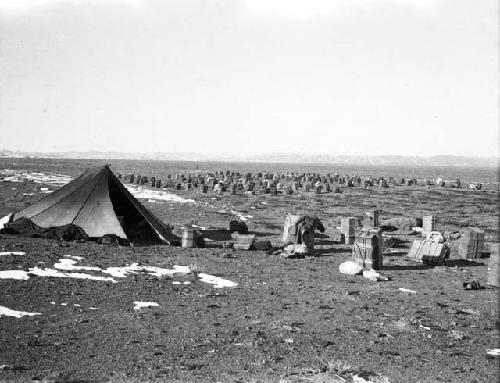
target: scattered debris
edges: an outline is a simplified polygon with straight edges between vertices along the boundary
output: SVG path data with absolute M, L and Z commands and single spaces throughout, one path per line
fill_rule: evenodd
M 388 281 L 389 279 L 388 277 L 384 276 L 372 269 L 368 269 L 370 270 L 364 270 L 363 273 L 363 277 L 364 277 L 372 281 Z
M 416 324 L 414 319 L 412 318 L 403 317 L 394 322 L 394 328 L 400 331 L 409 332 L 415 332 L 415 326 Z
M 462 340 L 466 338 L 465 334 L 463 332 L 453 329 L 452 329 L 448 331 L 448 337 L 449 337 L 456 340 Z
M 463 289 L 466 290 L 477 290 L 481 289 L 481 287 L 479 281 L 474 280 L 469 282 L 464 282 L 463 285 Z
M 459 309 L 455 311 L 455 314 L 461 314 L 476 315 L 480 315 L 480 312 L 476 311 L 472 309 L 466 308 L 462 309 Z
M 283 252 L 282 255 L 290 259 L 298 259 L 305 258 L 305 255 L 308 254 L 308 249 L 306 245 L 302 244 L 292 244 L 285 247 Z

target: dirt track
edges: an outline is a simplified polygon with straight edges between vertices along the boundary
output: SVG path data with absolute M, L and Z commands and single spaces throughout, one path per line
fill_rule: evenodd
M 287 197 L 195 196 L 199 204 L 185 206 L 163 203 L 145 203 L 160 219 L 177 224 L 191 222 L 211 228 L 225 228 L 231 215 L 228 211 L 232 208 L 254 217 L 249 222 L 250 230 L 278 245 L 282 223 L 287 212 L 296 211 L 319 215 L 327 227 L 326 237 L 318 237 L 318 256 L 296 261 L 259 251 L 246 252 L 223 248 L 219 240 L 204 249 L 182 249 L 163 246 L 125 248 L 105 247 L 92 243 L 59 244 L 53 241 L 0 235 L 1 251 L 26 251 L 26 256 L 0 256 L 0 270 L 45 266 L 50 267 L 64 255 L 85 257 L 78 265 L 106 267 L 128 265 L 134 262 L 163 267 L 189 265 L 195 272 L 173 280 L 192 283 L 176 285 L 170 277 L 158 278 L 142 273 L 131 275 L 117 283 L 59 278 L 31 277 L 28 281 L 0 280 L 0 305 L 18 310 L 42 313 L 33 317 L 0 317 L 0 364 L 9 367 L 0 371 L 0 380 L 105 381 L 329 381 L 342 381 L 334 375 L 349 378 L 364 371 L 376 372 L 394 382 L 474 382 L 494 382 L 498 376 L 498 360 L 486 358 L 485 350 L 500 346 L 495 323 L 498 316 L 498 290 L 463 291 L 462 282 L 474 279 L 485 282 L 487 258 L 470 263 L 451 259 L 447 266 L 428 268 L 402 258 L 414 236 L 400 235 L 401 247 L 385 257 L 383 274 L 392 277 L 389 282 L 371 282 L 360 276 L 352 277 L 340 274 L 337 266 L 350 257 L 350 247 L 335 243 L 339 215 L 359 215 L 373 207 L 381 208 L 381 221 L 410 219 L 433 211 L 439 216 L 439 230 L 475 225 L 487 230 L 487 250 L 496 251 L 498 246 L 497 205 L 498 192 L 477 192 L 402 188 L 397 190 L 356 190 L 349 194 L 297 195 Z M 5 183 L 1 184 L 1 214 L 11 211 L 38 197 L 23 194 L 37 191 L 38 185 Z M 199 271 L 238 282 L 238 288 L 215 289 L 197 279 Z M 160 306 L 134 311 L 133 301 L 155 301 Z M 401 292 L 400 287 L 415 290 L 416 294 Z

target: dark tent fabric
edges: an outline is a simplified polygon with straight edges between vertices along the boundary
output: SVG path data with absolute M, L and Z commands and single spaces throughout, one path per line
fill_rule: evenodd
M 30 237 L 45 238 L 68 241 L 79 240 L 87 240 L 88 237 L 84 230 L 77 225 L 71 224 L 53 227 L 43 228 L 37 225 L 28 218 L 23 217 L 13 222 L 6 224 L 4 228 L 0 230 L 1 233 L 8 234 L 16 234 Z
M 11 221 L 15 221 L 23 217 L 28 218 L 35 224 L 43 228 L 56 227 L 69 224 L 73 224 L 83 229 L 90 238 L 99 238 L 109 233 L 132 242 L 138 242 L 180 244 L 180 238 L 171 232 L 171 228 L 163 223 L 147 210 L 122 184 L 114 175 L 108 167 L 104 166 L 88 170 L 71 182 L 45 197 L 36 203 L 14 214 Z

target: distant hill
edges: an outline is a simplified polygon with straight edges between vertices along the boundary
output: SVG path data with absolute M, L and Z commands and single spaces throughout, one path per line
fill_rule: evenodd
M 282 153 L 271 154 L 267 153 L 247 155 L 243 154 L 230 154 L 210 155 L 191 152 L 183 153 L 166 153 L 162 152 L 150 153 L 106 152 L 95 151 L 79 152 L 75 151 L 63 152 L 28 152 L 5 150 L 0 150 L 0 157 L 29 158 L 61 158 L 84 159 L 131 159 L 154 160 L 189 161 L 225 161 L 248 162 L 291 163 L 320 164 L 373 165 L 396 166 L 459 166 L 482 167 L 498 167 L 500 158 L 494 156 L 486 157 L 472 157 L 448 155 L 438 155 L 429 157 L 390 155 L 376 155 L 370 156 L 352 155 L 304 154 Z

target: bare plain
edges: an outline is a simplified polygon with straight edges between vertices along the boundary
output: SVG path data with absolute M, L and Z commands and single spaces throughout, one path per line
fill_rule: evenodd
M 178 265 L 190 266 L 192 273 L 180 276 L 159 278 L 140 271 L 116 282 L 36 277 L 25 280 L 0 279 L 0 305 L 42 315 L 20 318 L 0 316 L 0 377 L 0 381 L 90 382 L 112 381 L 247 382 L 315 382 L 364 381 L 417 382 L 495 382 L 499 374 L 499 360 L 486 356 L 486 350 L 498 347 L 498 289 L 463 290 L 463 282 L 476 280 L 485 286 L 488 258 L 467 261 L 453 257 L 443 266 L 430 267 L 404 259 L 415 236 L 407 230 L 416 217 L 431 214 L 438 216 L 438 229 L 451 231 L 471 225 L 486 230 L 485 256 L 498 250 L 498 191 L 493 187 L 478 190 L 400 186 L 386 189 L 344 188 L 342 193 L 296 193 L 289 196 L 253 196 L 171 191 L 197 202 L 186 204 L 140 201 L 159 218 L 174 225 L 191 223 L 212 230 L 226 229 L 234 211 L 247 215 L 249 230 L 260 239 L 269 239 L 278 248 L 286 213 L 316 214 L 326 226 L 326 232 L 316 238 L 316 254 L 302 259 L 286 259 L 275 252 L 234 250 L 223 246 L 231 240 L 223 236 L 199 249 L 158 246 L 114 247 L 92 243 L 68 243 L 0 234 L 0 252 L 23 251 L 26 255 L 0 255 L 0 271 L 51 266 L 66 255 L 83 257 L 79 265 L 103 268 L 138 264 L 168 268 Z M 338 243 L 338 228 L 341 216 L 362 216 L 369 209 L 380 209 L 380 222 L 399 227 L 394 247 L 384 255 L 383 274 L 392 279 L 376 283 L 359 276 L 342 275 L 337 266 L 351 257 L 351 247 Z M 43 183 L 0 181 L 0 218 L 39 199 Z M 104 161 L 0 159 L 0 169 L 20 169 L 77 176 L 84 168 Z M 157 176 L 195 170 L 195 164 L 170 165 L 141 161 L 118 161 L 112 164 L 115 171 Z M 199 280 L 198 273 L 208 273 L 237 283 L 238 287 L 217 289 Z M 200 170 L 274 171 L 265 165 L 217 164 L 220 168 Z M 491 181 L 491 173 L 480 174 L 471 170 L 461 175 L 464 182 Z M 299 165 L 286 165 L 282 170 L 336 172 L 335 166 L 299 169 Z M 159 306 L 134 311 L 134 301 L 156 302 Z M 371 173 L 399 176 L 394 169 L 370 169 Z M 399 288 L 409 289 L 416 293 L 403 292 Z

